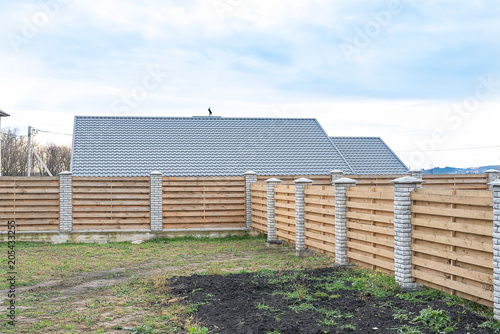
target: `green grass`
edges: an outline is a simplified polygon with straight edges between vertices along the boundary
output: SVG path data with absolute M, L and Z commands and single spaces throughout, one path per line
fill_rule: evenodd
M 190 317 L 200 305 L 186 305 L 172 301 L 165 283 L 172 275 L 247 273 L 253 273 L 257 277 L 273 277 L 275 271 L 282 272 L 293 270 L 288 276 L 278 277 L 281 282 L 297 276 L 295 269 L 324 267 L 333 264 L 333 259 L 319 255 L 307 258 L 296 257 L 293 249 L 282 247 L 270 250 L 266 247 L 264 237 L 244 237 L 155 239 L 135 245 L 126 242 L 103 244 L 81 244 L 69 243 L 57 245 L 42 243 L 18 242 L 16 246 L 17 287 L 32 286 L 41 283 L 54 286 L 40 287 L 33 291 L 23 292 L 23 299 L 18 301 L 18 323 L 15 328 L 1 327 L 0 331 L 7 333 L 76 333 L 85 332 L 96 333 L 110 331 L 113 327 L 127 329 L 126 333 L 134 332 L 141 333 L 187 333 L 190 327 L 203 329 Z M 94 289 L 86 289 L 74 295 L 60 292 L 83 283 L 120 279 L 118 283 Z M 6 276 L 7 268 L 2 264 L 0 271 L 2 277 Z M 0 312 L 0 323 L 5 323 L 6 313 Z M 7 288 L 5 280 L 0 282 L 0 289 Z M 207 302 L 213 297 L 207 292 L 206 297 Z

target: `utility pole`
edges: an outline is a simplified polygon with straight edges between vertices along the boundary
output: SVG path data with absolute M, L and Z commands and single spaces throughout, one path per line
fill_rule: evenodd
M 10 115 L 0 110 L 0 178 L 2 175 L 2 162 L 1 145 L 1 118 L 4 117 L 9 117 Z
M 29 177 L 31 173 L 31 142 L 32 128 L 30 125 L 28 128 L 28 147 L 27 166 L 27 176 Z

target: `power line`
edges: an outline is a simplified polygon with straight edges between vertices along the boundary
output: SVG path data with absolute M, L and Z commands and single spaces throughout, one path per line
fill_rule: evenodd
M 400 153 L 404 153 L 419 152 L 424 151 L 428 152 L 441 151 L 455 151 L 468 150 L 483 149 L 496 148 L 500 148 L 500 145 L 495 145 L 497 146 L 484 146 L 480 147 L 462 148 L 458 148 L 444 149 L 424 150 L 406 150 L 400 151 L 396 150 L 395 152 Z
M 57 134 L 59 135 L 74 136 L 71 134 L 61 133 L 49 131 L 41 130 L 37 129 L 33 129 L 34 132 L 36 133 L 40 132 L 45 133 Z

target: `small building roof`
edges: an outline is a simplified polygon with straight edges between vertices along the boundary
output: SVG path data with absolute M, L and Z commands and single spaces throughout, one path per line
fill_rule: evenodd
M 0 117 L 9 117 L 10 115 L 0 110 Z
M 96 117 L 76 116 L 75 121 L 71 169 L 74 176 L 147 176 L 152 171 L 160 171 L 166 176 L 241 176 L 250 169 L 261 175 L 328 175 L 332 169 L 341 169 L 347 174 L 355 173 L 330 139 L 316 119 L 264 118 L 179 117 Z
M 368 175 L 389 174 L 404 174 L 408 173 L 408 168 L 399 158 L 380 137 L 330 137 L 334 144 L 347 161 L 357 175 L 370 174 Z

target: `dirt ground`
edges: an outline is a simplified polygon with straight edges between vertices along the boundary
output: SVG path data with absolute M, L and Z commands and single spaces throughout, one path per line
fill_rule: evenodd
M 282 334 L 315 333 L 432 333 L 452 330 L 453 333 L 467 334 L 495 333 L 492 329 L 478 327 L 488 319 L 443 296 L 438 300 L 432 300 L 436 295 L 435 290 L 418 293 L 414 295 L 397 292 L 387 293 L 367 286 L 363 290 L 362 280 L 342 269 L 330 267 L 304 271 L 280 272 L 261 271 L 254 273 L 232 274 L 224 276 L 218 275 L 198 275 L 172 278 L 169 284 L 171 294 L 180 298 L 185 298 L 190 304 L 199 323 L 207 328 L 209 333 L 278 333 Z M 430 308 L 439 312 L 427 319 L 429 323 L 414 320 L 421 311 Z M 436 327 L 429 326 L 433 323 L 437 323 Z

